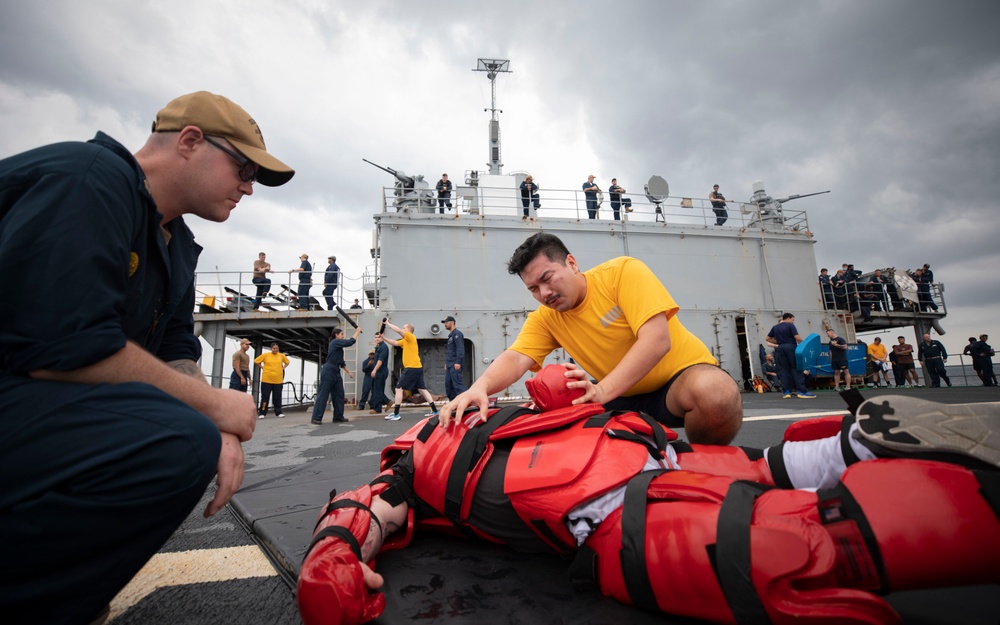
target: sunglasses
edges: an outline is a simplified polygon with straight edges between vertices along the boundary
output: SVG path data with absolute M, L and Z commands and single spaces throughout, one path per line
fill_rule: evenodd
M 217 142 L 205 134 L 204 139 L 209 143 L 230 156 L 240 165 L 239 174 L 239 178 L 244 182 L 254 183 L 256 180 L 256 164 Z

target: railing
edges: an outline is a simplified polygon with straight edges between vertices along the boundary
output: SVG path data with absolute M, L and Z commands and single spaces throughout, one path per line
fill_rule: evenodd
M 195 278 L 195 313 L 233 313 L 240 315 L 258 312 L 292 314 L 307 310 L 326 310 L 328 306 L 323 293 L 325 272 L 314 270 L 309 293 L 310 299 L 308 303 L 300 302 L 298 294 L 299 286 L 299 273 L 291 271 L 285 272 L 270 272 L 267 277 L 272 281 L 267 295 L 262 297 L 259 311 L 254 309 L 258 285 L 252 283 L 253 272 L 199 272 Z M 337 288 L 333 294 L 334 304 L 350 312 L 356 298 L 363 309 L 371 307 L 365 296 L 364 287 L 364 277 L 352 278 L 341 272 Z
M 631 201 L 631 212 L 622 205 L 617 212 L 621 221 L 688 225 L 716 228 L 717 217 L 708 198 L 665 196 L 653 202 L 643 193 L 623 193 L 622 202 Z M 480 187 L 458 187 L 451 200 L 453 209 L 444 209 L 445 215 L 506 216 L 522 217 L 525 208 L 518 188 Z M 755 203 L 726 200 L 728 216 L 722 228 L 764 228 L 772 230 L 810 231 L 805 211 L 793 211 L 772 206 L 760 207 Z M 587 195 L 580 189 L 540 189 L 539 194 L 539 208 L 535 208 L 534 201 L 529 198 L 528 212 L 530 217 L 541 219 L 550 218 L 588 220 Z M 383 187 L 382 200 L 383 212 L 441 213 L 432 189 L 401 189 L 397 187 Z M 606 221 L 616 219 L 609 192 L 602 191 L 597 219 Z
M 817 283 L 819 298 L 825 309 L 849 311 L 859 315 L 866 316 L 865 312 L 904 313 L 911 315 L 918 312 L 935 312 L 946 315 L 946 307 L 943 295 L 944 289 L 942 283 L 930 283 L 926 298 L 921 300 L 919 291 L 901 290 L 892 276 L 894 269 L 884 268 L 883 273 L 886 277 L 886 283 L 871 281 L 872 274 L 863 274 L 856 280 L 847 282 L 839 289 L 830 285 L 827 291 L 823 284 Z M 915 296 L 918 301 L 912 301 Z

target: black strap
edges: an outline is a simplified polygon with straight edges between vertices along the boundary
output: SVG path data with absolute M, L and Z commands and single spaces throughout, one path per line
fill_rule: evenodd
M 838 482 L 833 488 L 817 490 L 817 509 L 822 523 L 826 525 L 844 521 L 853 521 L 860 532 L 879 578 L 880 587 L 879 592 L 885 593 L 890 591 L 889 581 L 886 572 L 878 541 L 872 528 L 861 506 L 842 482 Z
M 844 417 L 841 424 L 840 443 L 841 452 L 846 466 L 850 466 L 860 461 L 860 459 L 856 454 L 850 444 L 850 429 L 856 420 L 852 410 L 852 415 Z
M 683 453 L 690 453 L 694 451 L 691 445 L 685 441 L 676 440 L 669 443 L 671 447 L 673 447 L 676 453 L 680 454 Z
M 754 504 L 757 497 L 773 487 L 746 481 L 737 481 L 731 485 L 721 506 L 717 523 L 717 542 L 716 546 L 717 576 L 737 625 L 755 625 L 772 623 L 752 582 L 751 541 L 751 522 Z
M 784 442 L 767 449 L 767 463 L 776 486 L 783 489 L 793 489 L 794 485 L 792 484 L 784 461 L 783 452 Z
M 364 504 L 354 500 L 346 499 L 341 500 L 331 501 L 328 503 L 324 512 L 319 518 L 315 524 L 314 529 L 319 526 L 323 519 L 333 511 L 338 509 L 349 508 L 357 508 L 366 511 L 374 517 L 370 508 Z
M 329 526 L 314 535 L 312 540 L 308 546 L 303 557 L 304 562 L 312 550 L 319 542 L 328 537 L 338 537 L 345 541 L 360 562 L 362 558 L 360 544 L 350 531 L 341 526 Z
M 633 603 L 638 606 L 651 611 L 660 611 L 649 577 L 645 555 L 647 493 L 650 482 L 656 477 L 669 471 L 668 468 L 640 473 L 626 484 L 621 520 L 622 544 L 620 555 L 620 563 L 626 588 Z
M 847 404 L 849 410 L 852 415 L 856 415 L 859 407 L 865 400 L 860 391 L 854 387 L 840 392 L 840 396 Z
M 591 548 L 585 545 L 581 545 L 569 567 L 568 572 L 573 587 L 576 592 L 588 592 L 597 590 L 597 552 Z
M 980 487 L 980 492 L 999 520 L 1000 518 L 1000 473 L 993 471 L 987 471 L 973 470 L 972 472 L 979 483 Z
M 462 499 L 466 478 L 473 469 L 483 453 L 490 437 L 495 430 L 523 414 L 537 414 L 536 411 L 519 406 L 507 406 L 488 418 L 486 422 L 467 431 L 464 435 L 455 454 L 447 480 L 444 507 L 445 516 L 458 528 L 462 529 L 461 519 Z

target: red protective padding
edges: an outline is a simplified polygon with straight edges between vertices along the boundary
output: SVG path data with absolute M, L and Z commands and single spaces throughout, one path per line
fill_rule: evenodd
M 367 622 L 379 616 L 386 606 L 383 593 L 370 591 L 365 584 L 358 558 L 347 541 L 335 536 L 324 538 L 314 546 L 305 559 L 298 576 L 297 599 L 302 620 L 307 625 L 355 625 Z M 330 527 L 345 528 L 362 546 L 368 536 L 372 516 L 366 509 L 355 507 L 344 507 L 330 510 L 324 505 L 314 535 Z M 389 488 L 384 482 L 373 486 L 365 486 L 336 496 L 331 502 L 350 501 L 369 506 L 378 494 Z M 396 532 L 383 543 L 382 551 L 405 546 L 412 536 L 413 513 L 409 510 L 406 529 L 402 532 Z M 368 564 L 374 569 L 374 560 Z
M 840 435 L 842 420 L 848 415 L 836 415 L 838 416 L 819 417 L 795 422 L 789 425 L 784 434 L 784 441 L 804 441 L 821 439 Z
M 551 536 L 557 537 L 562 549 L 575 546 L 576 541 L 563 523 L 571 511 L 582 504 L 626 483 L 630 478 L 641 472 L 650 455 L 648 447 L 635 441 L 609 435 L 608 431 L 635 433 L 629 426 L 627 414 L 611 417 L 601 428 L 582 420 L 563 428 L 518 438 L 510 452 L 505 476 L 504 489 L 519 516 L 537 533 L 541 524 L 549 529 L 538 536 L 552 545 Z M 647 428 L 646 422 L 637 421 Z
M 973 472 L 960 466 L 937 462 L 914 460 L 875 460 L 855 464 L 847 469 L 840 479 L 863 510 L 880 547 L 890 591 L 1000 582 L 1000 521 L 980 492 L 981 487 Z
M 542 368 L 535 377 L 526 381 L 526 388 L 537 406 L 542 412 L 570 406 L 574 400 L 581 397 L 586 393 L 583 388 L 569 389 L 566 385 L 570 380 L 565 377 L 566 367 L 556 364 L 549 364 Z
M 683 470 L 726 477 L 736 480 L 746 480 L 769 485 L 774 485 L 774 480 L 765 458 L 752 460 L 748 457 L 744 450 L 738 447 L 729 446 L 692 444 L 692 451 L 678 454 L 678 463 Z
M 753 581 L 769 619 L 775 624 L 810 623 L 837 625 L 846 622 L 877 624 L 897 623 L 901 621 L 890 605 L 868 592 L 836 587 L 834 568 L 836 558 L 833 540 L 817 519 L 815 493 L 774 489 L 758 497 L 749 530 Z M 736 623 L 717 577 L 711 558 L 717 541 L 718 515 L 732 479 L 678 470 L 655 477 L 647 491 L 645 556 L 647 573 L 658 607 L 665 612 L 720 623 Z M 597 552 L 598 582 L 603 593 L 625 603 L 633 603 L 622 570 L 622 508 L 607 517 L 585 544 Z M 720 567 L 732 564 L 719 561 Z

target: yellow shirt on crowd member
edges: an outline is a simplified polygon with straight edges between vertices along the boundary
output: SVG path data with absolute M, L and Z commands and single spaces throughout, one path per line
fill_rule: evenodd
M 419 355 L 418 342 L 414 334 L 410 332 L 404 332 L 401 339 L 398 341 L 402 349 L 402 363 L 404 368 L 422 368 L 422 363 Z
M 686 367 L 696 364 L 718 364 L 703 342 L 685 328 L 676 316 L 679 307 L 661 282 L 643 262 L 629 257 L 620 257 L 601 264 L 585 272 L 587 291 L 583 302 L 571 310 L 562 313 L 543 305 L 530 313 L 511 349 L 534 360 L 533 372 L 539 370 L 548 354 L 562 346 L 577 364 L 599 381 L 618 365 L 636 341 L 636 334 L 640 327 L 657 314 L 667 315 L 670 338 L 670 349 L 651 371 L 623 395 L 629 396 L 653 391 L 661 387 Z
M 263 372 L 260 377 L 260 382 L 271 384 L 282 384 L 284 367 L 289 364 L 289 360 L 284 354 L 280 352 L 276 354 L 269 351 L 262 354 L 254 359 L 254 363 L 262 365 Z
M 885 362 L 887 355 L 887 350 L 884 344 L 877 344 L 873 343 L 868 346 L 867 351 L 873 358 L 881 362 Z

